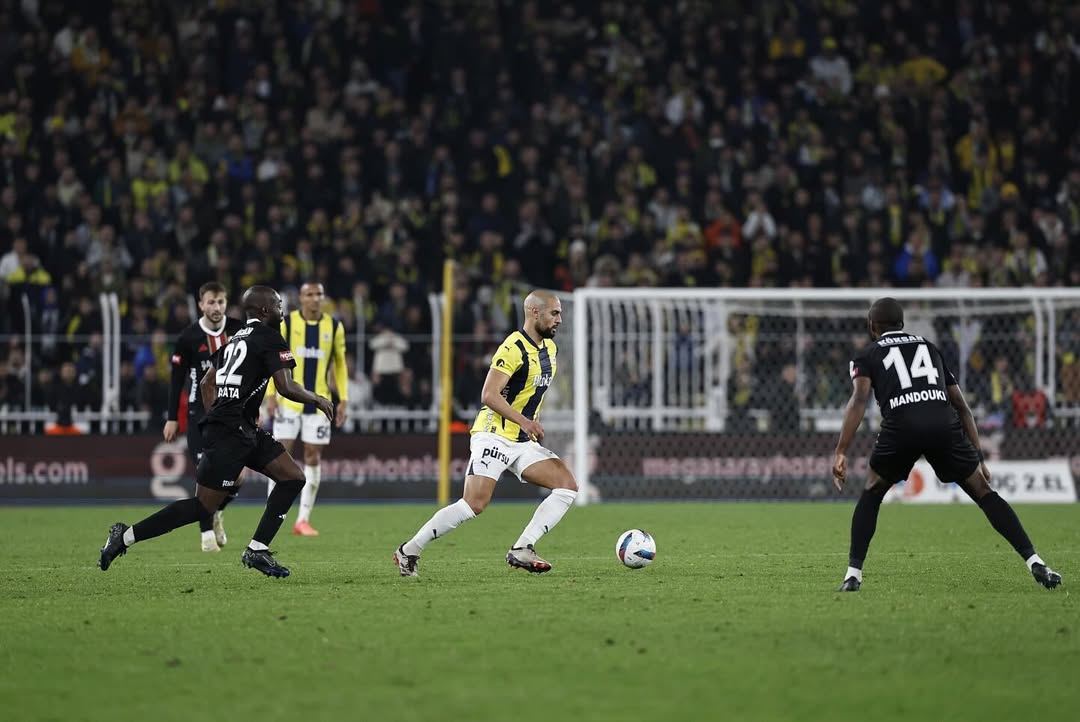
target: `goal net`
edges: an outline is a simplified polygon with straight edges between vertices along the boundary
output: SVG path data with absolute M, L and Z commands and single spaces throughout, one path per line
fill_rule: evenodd
M 574 378 L 573 448 L 569 454 L 587 500 L 645 498 L 808 499 L 833 497 L 829 467 L 850 388 L 848 363 L 867 342 L 866 316 L 869 305 L 884 292 L 867 290 L 587 289 L 577 291 L 565 317 L 573 320 L 571 349 L 560 348 L 560 362 L 572 351 Z M 925 336 L 938 346 L 972 406 L 992 471 L 1043 470 L 1058 480 L 1015 478 L 1012 483 L 1059 485 L 1075 498 L 1069 463 L 1077 463 L 1080 406 L 1080 291 L 1074 289 L 944 290 L 889 290 L 905 305 L 906 331 Z M 849 458 L 854 467 L 848 489 L 859 489 L 880 415 L 873 401 Z

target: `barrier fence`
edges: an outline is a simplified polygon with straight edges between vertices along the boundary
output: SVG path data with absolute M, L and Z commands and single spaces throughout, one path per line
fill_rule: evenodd
M 582 486 L 581 502 L 621 499 L 831 499 L 829 463 L 850 385 L 846 364 L 865 342 L 865 313 L 876 293 L 870 291 L 754 290 L 587 289 L 562 297 L 564 322 L 558 333 L 558 373 L 545 398 L 541 419 L 547 432 L 545 443 L 568 462 Z M 1076 499 L 1074 479 L 1080 474 L 1080 291 L 1070 289 L 944 290 L 895 291 L 907 310 L 907 329 L 935 341 L 960 381 L 976 415 L 995 483 L 1021 501 Z M 128 382 L 122 365 L 132 347 L 145 341 L 120 332 L 117 304 L 103 296 L 102 314 L 113 314 L 100 341 L 103 368 L 100 403 L 74 410 L 75 421 L 92 436 L 68 438 L 39 435 L 57 413 L 45 407 L 0 406 L 0 499 L 34 498 L 72 499 L 161 497 L 161 489 L 180 489 L 193 474 L 179 447 L 159 443 L 161 419 L 146 410 L 119 407 Z M 440 320 L 443 299 L 432 296 L 432 334 L 405 337 L 426 395 L 410 407 L 379 405 L 372 397 L 370 333 L 355 323 L 349 337 L 353 368 L 349 421 L 328 446 L 320 499 L 436 498 Z M 498 328 L 479 335 L 454 334 L 454 419 L 471 422 L 489 356 L 507 329 Z M 948 500 L 955 497 L 922 467 L 894 496 L 906 500 Z M 30 330 L 20 334 L 27 376 L 54 351 L 57 340 Z M 871 407 L 852 453 L 856 487 L 880 417 Z M 450 478 L 459 490 L 467 452 L 466 436 L 455 433 Z M 514 483 L 500 485 L 499 494 L 535 496 L 535 490 Z

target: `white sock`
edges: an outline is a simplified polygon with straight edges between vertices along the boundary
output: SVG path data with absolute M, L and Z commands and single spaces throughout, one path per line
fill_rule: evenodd
M 1034 564 L 1040 564 L 1045 566 L 1045 562 L 1036 554 L 1032 554 L 1025 562 L 1030 571 Z
M 845 574 L 844 578 L 845 580 L 851 577 L 855 577 L 861 584 L 862 578 L 862 570 L 860 569 L 849 566 Z
M 209 530 L 201 533 L 202 539 L 203 541 L 212 540 L 216 543 L 216 536 L 214 530 Z
M 129 527 L 123 534 L 123 541 L 126 546 L 131 546 L 136 542 L 134 534 L 133 527 Z
M 464 499 L 460 500 L 437 511 L 418 531 L 412 539 L 404 544 L 403 548 L 406 555 L 418 556 L 429 542 L 446 534 L 460 525 L 476 516 L 472 509 Z
M 267 496 L 269 497 L 276 485 L 276 483 L 272 480 L 268 479 L 267 486 Z
M 306 481 L 301 493 L 297 522 L 308 521 L 318 492 L 320 481 L 321 465 L 304 465 L 304 472 Z
M 255 551 L 266 550 L 269 548 L 267 545 L 262 543 L 252 539 L 247 547 Z
M 532 518 L 513 547 L 521 548 L 534 543 L 543 535 L 547 533 L 556 526 L 574 502 L 578 492 L 565 489 L 555 489 L 549 495 L 537 508 Z

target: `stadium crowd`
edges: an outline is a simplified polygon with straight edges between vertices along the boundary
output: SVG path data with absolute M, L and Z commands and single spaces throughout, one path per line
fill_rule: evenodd
M 1079 286 L 1080 270 L 1080 10 L 1041 0 L 1025 3 L 928 0 L 797 0 L 648 2 L 572 0 L 222 0 L 194 3 L 178 0 L 0 0 L 0 138 L 0 284 L 7 308 L 1 320 L 0 405 L 23 407 L 25 296 L 36 340 L 32 407 L 100 403 L 101 343 L 100 292 L 120 294 L 125 338 L 121 404 L 164 414 L 170 338 L 193 319 L 190 295 L 203 281 L 218 280 L 237 293 L 250 283 L 269 283 L 293 299 L 301 281 L 319 279 L 350 334 L 363 330 L 365 359 L 349 359 L 381 405 L 426 409 L 431 393 L 428 292 L 439 290 L 444 258 L 461 264 L 453 332 L 460 340 L 457 395 L 462 406 L 473 406 L 493 342 L 515 321 L 514 303 L 526 287 L 633 286 Z M 1024 383 L 1023 364 L 984 359 L 977 378 L 991 396 Z M 754 367 L 733 376 L 735 399 L 752 372 L 788 383 L 790 370 Z M 843 385 L 781 403 L 836 403 Z M 1068 353 L 1060 373 L 1077 378 L 1076 357 Z

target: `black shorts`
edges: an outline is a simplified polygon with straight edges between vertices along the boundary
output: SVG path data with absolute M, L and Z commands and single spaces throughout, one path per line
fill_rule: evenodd
M 196 472 L 197 484 L 213 489 L 228 491 L 235 488 L 236 482 L 243 468 L 247 467 L 260 472 L 275 459 L 287 450 L 271 435 L 261 429 L 242 430 L 235 426 L 228 426 L 211 422 L 201 425 L 201 433 L 204 445 L 202 457 Z
M 959 421 L 945 426 L 911 429 L 883 427 L 878 436 L 869 460 L 870 468 L 888 482 L 897 483 L 907 479 L 914 465 L 921 456 L 925 457 L 939 479 L 946 483 L 960 482 L 971 476 L 979 466 L 981 460 L 976 450 L 963 432 Z

